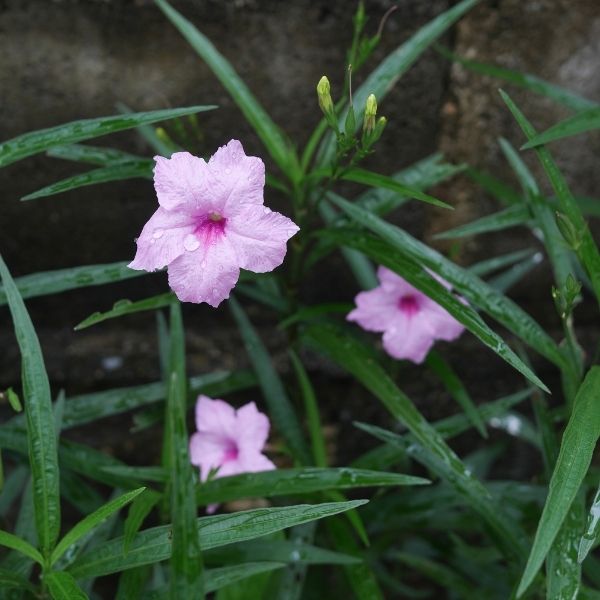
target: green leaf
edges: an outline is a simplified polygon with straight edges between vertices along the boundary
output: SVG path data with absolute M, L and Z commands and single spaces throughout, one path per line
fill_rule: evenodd
M 513 205 L 501 211 L 491 214 L 457 227 L 435 235 L 435 239 L 447 239 L 458 238 L 496 231 L 500 231 L 517 226 L 522 226 L 527 224 L 531 217 L 530 213 L 527 207 L 522 205 Z
M 530 137 L 528 142 L 522 146 L 522 149 L 528 149 L 563 138 L 594 130 L 600 128 L 600 107 L 596 106 L 581 112 L 554 125 L 542 133 Z
M 52 425 L 54 422 L 50 387 L 41 349 L 35 330 L 21 296 L 2 258 L 0 256 L 0 274 L 12 317 L 18 344 L 21 351 L 23 391 L 27 432 L 28 451 L 33 483 L 33 496 L 35 512 L 35 520 L 40 547 L 45 558 L 49 556 L 59 534 L 60 520 L 59 473 L 56 436 Z
M 311 439 L 311 445 L 314 464 L 318 467 L 325 468 L 327 465 L 327 456 L 323 432 L 316 395 L 307 373 L 301 361 L 295 352 L 290 349 L 289 352 L 291 362 L 295 372 L 303 399 L 305 412 Z
M 474 61 L 459 56 L 436 44 L 436 50 L 450 60 L 457 62 L 473 72 L 503 80 L 528 90 L 542 95 L 556 102 L 574 110 L 582 110 L 596 106 L 596 103 L 578 95 L 567 89 L 550 83 L 536 76 L 500 67 L 496 65 Z
M 299 469 L 283 469 L 215 478 L 198 487 L 197 498 L 202 505 L 225 502 L 246 497 L 269 497 L 282 495 L 289 496 L 306 494 L 333 489 L 348 489 L 364 487 L 425 485 L 431 483 L 426 479 L 407 475 L 347 468 L 319 468 L 306 467 Z
M 442 437 L 425 419 L 406 395 L 399 389 L 381 366 L 373 359 L 371 351 L 361 343 L 333 326 L 309 326 L 304 335 L 305 339 L 309 344 L 327 355 L 350 373 L 372 393 L 378 398 L 392 415 L 408 428 L 414 438 L 422 448 L 424 454 L 437 466 L 436 471 L 467 498 L 473 509 L 477 511 L 487 523 L 509 556 L 514 555 L 518 557 L 521 550 L 521 541 L 514 533 L 515 529 L 504 515 L 500 506 L 495 503 L 489 493 L 478 480 L 474 478 L 466 467 L 444 441 Z
M 126 163 L 121 163 L 111 166 L 99 168 L 69 177 L 22 197 L 21 200 L 26 201 L 57 194 L 87 186 L 110 182 L 136 178 L 152 178 L 152 172 L 154 161 L 144 159 L 143 160 Z
M 0 590 L 18 589 L 26 591 L 33 595 L 37 594 L 37 590 L 23 577 L 16 573 L 4 568 L 0 568 Z
M 532 582 L 543 562 L 561 526 L 565 519 L 581 485 L 590 464 L 594 449 L 600 433 L 600 399 L 598 395 L 600 388 L 600 367 L 594 365 L 588 372 L 576 396 L 572 413 L 564 433 L 558 457 L 549 486 L 549 493 L 539 523 L 531 552 L 517 592 L 518 597 L 522 595 Z
M 600 303 L 600 253 L 592 235 L 584 220 L 578 205 L 571 193 L 563 176 L 556 165 L 549 151 L 544 146 L 534 148 L 538 158 L 556 194 L 561 210 L 571 222 L 581 237 L 580 246 L 575 250 L 581 263 L 585 268 L 590 278 L 597 301 Z M 506 93 L 500 91 L 501 96 L 529 141 L 535 136 L 536 131 Z
M 579 541 L 578 562 L 582 563 L 596 543 L 597 538 L 600 534 L 600 487 L 599 485 L 593 500 L 588 514 L 586 527 L 584 532 Z
M 449 179 L 458 173 L 465 171 L 465 165 L 455 165 L 443 161 L 444 157 L 441 153 L 436 153 L 395 173 L 391 177 L 405 186 L 422 191 Z M 393 211 L 406 202 L 409 198 L 399 195 L 396 191 L 385 188 L 372 188 L 360 195 L 355 202 L 364 208 L 381 216 Z M 336 224 L 341 224 L 344 217 L 337 219 Z
M 48 587 L 53 600 L 87 600 L 88 596 L 81 590 L 76 581 L 68 572 L 60 571 L 53 571 L 44 575 L 44 582 Z
M 132 540 L 139 530 L 142 524 L 155 505 L 160 501 L 163 496 L 159 493 L 147 488 L 145 491 L 135 498 L 129 509 L 128 515 L 125 521 L 123 533 L 124 543 L 124 552 L 127 553 Z
M 391 245 L 412 260 L 428 268 L 453 285 L 457 292 L 464 296 L 474 305 L 486 312 L 549 360 L 559 366 L 565 366 L 566 360 L 555 342 L 535 320 L 509 299 L 466 270 L 454 264 L 439 253 L 420 242 L 401 229 L 390 224 L 339 197 L 329 194 L 329 198 L 360 224 L 374 232 Z
M 22 409 L 22 404 L 18 395 L 10 386 L 6 391 L 6 397 L 12 409 L 16 412 L 22 412 L 23 408 Z
M 23 299 L 58 293 L 63 291 L 115 282 L 147 274 L 146 272 L 129 269 L 126 262 L 112 263 L 69 268 L 37 273 L 16 278 L 14 281 Z M 7 300 L 4 287 L 0 287 L 0 305 L 6 304 Z
M 440 379 L 446 389 L 463 410 L 468 418 L 479 432 L 484 438 L 488 437 L 485 425 L 470 395 L 459 377 L 439 353 L 432 349 L 429 353 L 426 359 L 426 364 Z
M 442 208 L 453 209 L 453 207 L 435 198 L 416 189 L 413 189 L 401 183 L 394 178 L 355 167 L 342 173 L 341 179 L 374 187 L 378 187 L 391 190 L 404 197 L 416 199 L 429 204 Z
M 509 289 L 524 277 L 543 261 L 543 256 L 540 252 L 535 254 L 510 267 L 504 271 L 488 279 L 487 283 L 493 288 L 502 293 L 506 293 Z
M 296 562 L 309 565 L 337 565 L 356 564 L 360 563 L 360 559 L 349 555 L 322 548 L 303 542 L 285 540 L 269 539 L 267 540 L 256 540 L 235 544 L 231 544 L 208 551 L 205 555 L 207 563 L 214 564 L 228 563 L 236 564 L 254 561 L 281 561 L 287 563 Z
M 230 64 L 205 35 L 200 32 L 197 28 L 164 0 L 154 0 L 157 5 L 209 67 L 214 74 L 229 93 L 242 112 L 248 123 L 252 126 L 274 160 L 281 170 L 290 176 L 296 167 L 296 160 L 292 150 L 278 126 L 272 120 L 268 114 L 252 94 L 249 89 Z
M 348 264 L 358 283 L 364 289 L 372 289 L 378 285 L 378 280 L 373 266 L 369 260 L 361 253 L 346 247 L 342 247 L 341 251 L 344 258 Z M 330 205 L 325 202 L 321 202 L 318 207 L 320 215 L 329 227 L 336 221 L 337 214 Z
M 106 320 L 143 311 L 154 310 L 168 306 L 174 302 L 176 298 L 173 293 L 170 292 L 137 301 L 132 301 L 125 299 L 115 302 L 111 310 L 104 312 L 96 312 L 91 315 L 75 326 L 75 330 L 81 330 Z
M 69 145 L 52 147 L 46 153 L 47 156 L 55 158 L 105 167 L 122 163 L 128 163 L 149 160 L 139 156 L 135 155 L 119 150 L 111 148 L 79 144 L 73 144 Z
M 346 314 L 354 308 L 354 305 L 350 303 L 341 303 L 326 303 L 309 306 L 300 307 L 297 311 L 280 322 L 278 326 L 279 329 L 284 329 L 295 323 L 300 323 L 305 321 L 318 320 L 324 316 L 333 313 L 341 313 Z
M 481 171 L 471 168 L 466 168 L 466 174 L 482 188 L 503 204 L 508 206 L 522 203 L 522 199 L 516 190 L 506 184 L 485 171 Z
M 287 442 L 296 459 L 305 464 L 311 464 L 309 452 L 305 442 L 300 424 L 280 378 L 275 369 L 267 351 L 241 306 L 232 296 L 229 301 L 229 306 L 240 331 L 248 357 L 252 364 L 257 376 L 266 401 L 274 424 Z
M 191 114 L 215 109 L 217 106 L 194 106 L 184 108 L 160 110 L 82 120 L 76 121 L 50 128 L 27 133 L 0 144 L 0 167 L 6 166 L 17 161 L 46 150 L 52 147 L 73 143 L 136 127 L 145 124 L 153 123 Z
M 411 284 L 444 308 L 483 343 L 533 383 L 547 391 L 546 386 L 516 354 L 508 346 L 501 337 L 490 328 L 473 308 L 463 303 L 433 278 L 420 266 L 399 252 L 392 245 L 371 236 L 350 234 L 339 231 L 326 232 L 327 234 L 340 242 L 357 248 L 379 263 L 395 271 Z M 460 269 L 463 286 L 471 275 Z M 479 285 L 489 297 L 489 287 L 480 280 Z M 496 310 L 499 308 L 486 297 L 487 304 Z M 471 287 L 469 300 L 473 300 L 475 289 Z M 443 264 L 436 263 L 437 270 L 442 270 Z M 493 292 L 501 298 L 506 298 L 495 292 Z M 477 296 L 477 300 L 481 301 L 482 296 Z M 458 269 L 448 261 L 449 265 Z
M 211 569 L 206 571 L 206 592 L 210 593 L 237 582 L 242 581 L 257 574 L 269 572 L 286 566 L 280 562 L 257 562 L 255 563 L 248 563 Z M 162 600 L 168 597 L 166 588 L 157 590 L 147 593 L 146 600 Z
M 353 92 L 354 106 L 361 107 L 356 123 L 362 123 L 364 108 L 368 95 L 374 93 L 379 104 L 401 77 L 434 42 L 462 16 L 477 4 L 478 0 L 463 0 L 457 4 L 430 21 L 416 32 L 412 37 L 387 56 L 370 74 L 361 86 Z M 335 153 L 335 137 L 330 134 L 325 140 L 320 150 L 319 161 L 321 165 L 329 163 Z M 340 115 L 339 123 L 342 127 L 346 117 L 347 110 Z
M 167 461 L 170 477 L 172 536 L 170 595 L 171 600 L 196 597 L 200 599 L 204 597 L 203 567 L 198 530 L 195 525 L 197 511 L 194 494 L 194 476 L 188 450 L 189 441 L 187 432 L 186 415 L 185 338 L 180 303 L 171 303 L 170 319 L 169 382 L 169 392 L 166 408 L 166 426 L 169 441 Z
M 580 539 L 583 522 L 583 495 L 581 494 L 575 500 L 548 554 L 546 574 L 546 595 L 548 599 L 557 600 L 571 600 L 579 597 L 579 590 L 581 586 L 581 564 L 577 561 L 578 551 L 578 543 Z
M 51 566 L 72 546 L 79 540 L 114 513 L 130 502 L 146 488 L 138 488 L 119 497 L 105 504 L 92 513 L 88 515 L 74 526 L 61 540 L 52 553 L 50 561 Z
M 536 251 L 532 249 L 523 249 L 481 261 L 468 267 L 468 271 L 475 275 L 482 277 L 505 267 L 509 267 L 526 259 L 530 258 L 536 254 Z
M 26 541 L 17 536 L 7 532 L 0 530 L 0 545 L 17 551 L 39 563 L 40 565 L 44 564 L 44 559 L 38 550 Z
M 273 533 L 295 525 L 330 516 L 352 509 L 365 504 L 365 499 L 340 503 L 326 503 L 314 505 L 301 505 L 282 508 L 274 507 L 266 509 L 258 509 L 231 514 L 199 518 L 196 522 L 200 535 L 201 550 L 206 550 L 224 545 L 252 539 Z M 171 553 L 171 525 L 141 531 L 134 538 L 127 554 L 123 555 L 123 538 L 118 538 L 110 541 L 79 557 L 68 570 L 78 579 L 101 576 L 141 565 L 148 564 L 168 559 Z
M 553 268 L 555 281 L 559 286 L 563 284 L 572 270 L 569 252 L 556 225 L 554 212 L 548 202 L 542 196 L 536 181 L 532 174 L 517 152 L 507 140 L 500 138 L 499 143 L 505 156 L 519 180 L 525 196 L 525 200 L 534 216 L 537 225 L 542 232 L 545 248 Z
M 142 567 L 130 569 L 123 572 L 119 578 L 118 588 L 116 593 L 115 600 L 143 600 L 146 586 L 150 570 L 150 566 L 142 566 Z

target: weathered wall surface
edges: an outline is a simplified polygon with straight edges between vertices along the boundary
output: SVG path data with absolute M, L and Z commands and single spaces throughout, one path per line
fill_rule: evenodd
M 205 156 L 233 136 L 242 140 L 248 152 L 264 156 L 261 146 L 224 90 L 163 15 L 147 0 L 0 0 L 0 139 L 71 120 L 115 113 L 120 100 L 136 110 L 215 103 L 220 110 L 198 115 L 203 132 L 194 149 Z M 345 51 L 350 41 L 353 2 L 324 0 L 226 0 L 186 0 L 173 4 L 205 32 L 228 58 L 272 116 L 301 145 L 320 116 L 313 87 L 323 73 L 328 74 L 336 91 L 343 80 Z M 78 171 L 80 167 L 38 155 L 1 170 L 0 250 L 15 275 L 76 265 L 124 260 L 133 256 L 135 236 L 156 205 L 151 182 L 138 180 L 92 187 L 28 203 L 19 203 L 19 197 Z M 390 122 L 377 152 L 378 168 L 387 174 L 440 149 L 456 162 L 464 161 L 514 182 L 495 141 L 500 134 L 519 146 L 522 136 L 497 95 L 498 81 L 468 72 L 429 50 L 379 106 Z M 441 41 L 463 56 L 529 72 L 600 101 L 600 5 L 597 0 L 484 0 Z M 67 383 L 86 355 L 98 367 L 88 366 L 93 379 L 108 377 L 100 362 L 107 353 L 126 357 L 127 376 L 143 376 L 153 343 L 138 334 L 149 321 L 132 319 L 117 328 L 115 337 L 105 340 L 90 334 L 56 333 L 55 325 L 70 325 L 121 297 L 140 297 L 167 289 L 163 274 L 105 289 L 69 293 L 69 313 L 62 308 L 62 298 L 29 302 L 38 323 L 45 324 L 44 345 L 54 357 L 53 381 Z M 458 178 L 435 191 L 458 208 L 454 214 L 426 209 L 414 202 L 396 218 L 429 240 L 429 234 L 498 208 L 465 178 Z M 372 66 L 422 25 L 453 3 L 447 0 L 367 1 L 370 33 L 388 7 L 397 3 L 399 9 L 389 20 Z M 555 145 L 555 154 L 576 193 L 600 197 L 599 135 L 586 135 Z M 540 130 L 569 114 L 549 101 L 509 85 L 505 87 Z M 468 262 L 488 253 L 530 244 L 522 233 L 493 236 L 484 248 L 477 239 L 462 243 L 459 259 Z M 218 344 L 200 344 L 203 360 L 220 367 L 227 352 L 237 352 L 237 341 L 224 333 Z M 131 132 L 93 141 L 147 155 L 151 151 Z M 0 343 L 13 347 L 12 337 L 7 327 Z M 331 285 L 334 277 L 322 278 L 337 296 L 344 288 Z M 538 291 L 522 286 L 520 301 Z M 533 156 L 525 158 L 543 180 Z M 4 357 L 18 367 L 16 351 Z M 274 195 L 272 199 L 284 213 L 287 207 Z M 121 327 L 138 328 L 129 337 Z

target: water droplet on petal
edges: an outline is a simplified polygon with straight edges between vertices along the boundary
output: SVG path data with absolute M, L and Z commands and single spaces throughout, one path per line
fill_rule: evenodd
M 206 260 L 202 260 L 200 264 L 200 265 L 202 268 L 206 267 Z
M 152 244 L 154 244 L 156 240 L 153 238 L 150 240 L 151 245 Z
M 165 231 L 161 228 L 157 228 L 153 233 L 153 238 L 155 239 L 159 239 L 163 236 L 164 232 Z
M 193 234 L 188 234 L 184 239 L 184 248 L 188 251 L 194 251 L 199 248 L 200 242 L 197 237 Z
M 232 171 L 231 170 L 230 168 L 225 168 L 225 173 L 228 174 Z
M 263 207 L 263 211 L 265 214 L 269 214 L 271 212 L 269 208 L 265 206 Z

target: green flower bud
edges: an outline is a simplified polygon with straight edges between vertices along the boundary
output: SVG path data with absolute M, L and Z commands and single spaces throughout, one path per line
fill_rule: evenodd
M 317 93 L 318 97 L 319 105 L 324 114 L 327 115 L 333 113 L 333 104 L 330 92 L 330 84 L 328 78 L 324 75 L 319 81 L 317 88 Z
M 555 212 L 555 218 L 556 224 L 561 234 L 567 243 L 573 250 L 577 251 L 581 245 L 582 237 L 581 233 L 576 228 L 568 216 L 559 212 Z
M 363 132 L 368 135 L 374 130 L 376 124 L 375 119 L 377 111 L 377 103 L 376 98 L 374 94 L 370 94 L 367 99 L 365 109 L 363 123 Z

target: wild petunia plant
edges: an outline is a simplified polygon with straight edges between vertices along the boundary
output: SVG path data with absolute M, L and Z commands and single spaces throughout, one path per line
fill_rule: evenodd
M 598 357 L 582 353 L 574 314 L 578 303 L 600 301 L 600 255 L 587 222 L 595 208 L 572 195 L 545 143 L 598 124 L 596 104 L 541 80 L 444 54 L 466 66 L 542 94 L 579 111 L 575 117 L 539 135 L 507 93 L 501 95 L 547 175 L 555 195 L 546 196 L 510 141 L 498 141 L 522 188 L 519 192 L 493 176 L 433 155 L 389 176 L 363 167 L 365 158 L 374 153 L 388 121 L 377 114 L 389 90 L 422 54 L 478 1 L 462 0 L 417 31 L 352 88 L 352 75 L 366 68 L 383 32 L 366 36 L 364 7 L 356 11 L 345 86 L 334 98 L 326 75 L 317 83 L 317 103 L 324 115 L 304 147 L 298 152 L 212 42 L 165 0 L 154 1 L 225 87 L 264 146 L 263 158 L 246 156 L 240 141 L 231 140 L 206 161 L 190 153 L 199 143 L 166 126 L 148 131 L 149 124 L 185 117 L 196 131 L 198 115 L 214 105 L 102 117 L 26 134 L 0 145 L 0 167 L 45 150 L 52 157 L 94 164 L 96 168 L 29 194 L 30 200 L 100 182 L 153 175 L 159 206 L 141 231 L 134 262 L 67 269 L 14 278 L 0 259 L 1 302 L 9 305 L 22 358 L 22 392 L 6 391 L 15 415 L 0 426 L 0 446 L 5 467 L 0 510 L 6 530 L 0 531 L 0 598 L 194 598 L 318 599 L 340 593 L 368 600 L 387 597 L 510 598 L 596 598 L 598 594 L 598 468 L 591 462 L 600 431 Z M 72 396 L 68 389 L 53 402 L 41 348 L 23 299 L 135 277 L 167 267 L 170 289 L 155 297 L 117 301 L 112 309 L 89 316 L 76 329 L 143 311 L 158 312 L 161 382 Z M 463 171 L 505 205 L 499 212 L 442 234 L 457 239 L 518 226 L 532 229 L 532 247 L 463 267 L 408 233 L 389 215 L 415 199 L 443 211 L 450 206 L 425 191 Z M 208 303 L 190 309 L 212 311 L 226 300 L 253 369 L 187 374 L 181 302 Z M 135 410 L 136 429 L 160 424 L 161 464 L 130 465 L 92 446 L 65 439 L 63 431 L 118 415 Z M 453 363 L 467 335 L 444 353 L 430 349 L 436 339 L 452 341 L 465 329 L 488 356 L 501 358 L 523 382 L 506 397 L 472 397 Z M 543 250 L 555 280 L 547 304 L 557 309 L 563 335 L 554 337 L 509 297 L 509 287 L 543 260 Z M 357 284 L 356 309 L 348 305 L 356 290 L 335 290 L 340 302 L 307 304 L 302 289 L 312 269 L 338 250 Z M 350 434 L 353 456 L 339 466 L 326 431 L 338 414 L 351 411 L 350 397 L 360 398 L 352 426 L 374 439 L 365 453 Z M 446 419 L 428 418 L 420 400 L 402 392 L 408 369 L 458 407 Z M 158 155 L 155 160 L 81 142 L 126 128 L 137 128 Z M 494 467 L 510 454 L 509 436 L 517 436 L 544 465 L 517 480 L 498 479 Z M 286 351 L 275 363 L 244 308 L 249 305 L 284 334 Z M 345 370 L 349 394 L 330 394 L 317 367 L 324 357 Z M 268 507 L 202 517 L 198 508 L 261 497 Z M 388 415 L 375 426 L 361 420 L 377 402 Z M 285 201 L 285 217 L 263 206 L 276 191 Z M 351 199 L 341 196 L 342 180 L 369 188 Z M 454 444 L 455 437 L 473 431 L 481 436 L 473 453 L 468 443 Z M 376 340 L 345 319 L 382 333 L 385 356 Z M 490 437 L 490 428 L 507 430 L 507 438 Z M 64 520 L 65 503 L 80 514 Z M 196 431 L 187 431 L 195 404 Z M 269 459 L 263 452 L 270 432 Z M 404 357 L 420 366 L 399 364 Z

